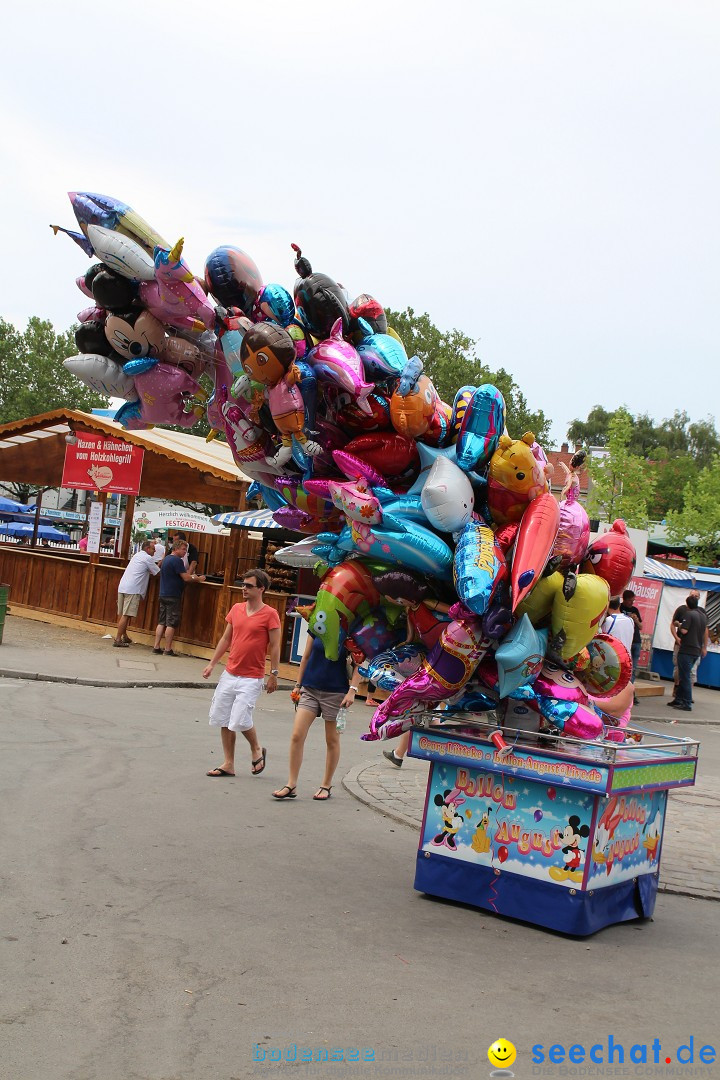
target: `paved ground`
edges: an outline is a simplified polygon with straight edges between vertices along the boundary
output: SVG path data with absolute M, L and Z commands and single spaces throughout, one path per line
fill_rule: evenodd
M 718 954 L 717 909 L 710 901 L 666 893 L 659 896 L 653 919 L 610 927 L 588 939 L 575 940 L 467 907 L 426 898 L 412 889 L 417 832 L 363 806 L 337 783 L 330 804 L 312 802 L 324 761 L 322 732 L 312 728 L 295 802 L 276 803 L 269 793 L 284 782 L 292 711 L 286 692 L 262 697 L 257 721 L 269 763 L 262 777 L 250 777 L 247 751 L 238 755 L 238 777 L 228 781 L 209 780 L 204 771 L 219 759 L 219 738 L 207 725 L 208 688 L 98 686 L 6 678 L 0 684 L 1 896 L 0 971 L 0 1077 L 4 1080 L 241 1080 L 275 1076 L 292 1065 L 298 1076 L 374 1080 L 432 1077 L 471 1080 L 488 1075 L 487 1047 L 502 1035 L 519 1050 L 515 1076 L 567 1076 L 568 1066 L 531 1067 L 533 1044 L 604 1044 L 651 1044 L 656 1037 L 674 1062 L 680 1045 L 716 1043 Z M 100 675 L 121 659 L 90 635 L 33 629 L 42 644 L 19 644 L 20 620 L 13 619 L 0 653 L 0 667 L 16 649 L 38 673 L 60 647 L 67 667 L 57 678 Z M 351 710 L 340 766 L 350 776 L 374 765 L 387 791 L 399 778 L 375 748 L 358 740 L 371 711 L 358 702 Z M 720 777 L 720 727 L 702 726 L 702 778 Z M 334 1048 L 370 1050 L 370 1064 L 316 1060 Z M 314 1048 L 314 1065 L 278 1061 L 280 1048 Z M 700 849 L 706 838 L 684 829 L 687 851 Z M 591 1074 L 632 1075 L 627 1065 L 594 1069 Z M 401 791 L 420 764 L 413 762 L 402 775 Z
M 122 650 L 114 649 L 110 641 L 87 631 L 59 627 L 8 615 L 0 657 L 0 676 L 116 687 L 142 686 L 211 689 L 222 669 L 218 667 L 209 684 L 200 677 L 206 661 L 193 657 L 158 658 L 144 645 Z M 702 751 L 698 783 L 693 789 L 671 793 L 663 846 L 660 888 L 666 891 L 720 901 L 720 768 L 716 775 L 706 775 Z M 428 767 L 425 763 L 407 758 L 401 770 L 387 763 L 378 750 L 368 748 L 368 759 L 352 768 L 342 780 L 347 790 L 367 806 L 419 831 L 422 820 Z M 658 726 L 683 736 L 708 741 L 720 740 L 720 692 L 696 687 L 694 712 L 684 724 L 685 716 L 666 707 L 664 698 L 644 698 L 636 707 L 633 720 L 638 725 Z

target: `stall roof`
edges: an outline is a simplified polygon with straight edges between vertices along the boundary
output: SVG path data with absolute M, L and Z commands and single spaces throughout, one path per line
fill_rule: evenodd
M 143 447 L 146 452 L 140 491 L 140 495 L 171 499 L 179 498 L 218 505 L 238 505 L 242 485 L 251 481 L 236 467 L 229 445 L 216 439 L 210 442 L 199 436 L 160 428 L 128 431 L 110 419 L 79 411 L 58 409 L 33 417 L 0 425 L 0 480 L 26 482 L 37 486 L 60 487 L 65 448 L 65 437 L 71 429 L 97 432 Z

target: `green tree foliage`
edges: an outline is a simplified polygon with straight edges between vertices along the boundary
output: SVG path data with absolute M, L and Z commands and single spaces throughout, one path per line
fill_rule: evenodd
M 714 565 L 720 556 L 720 453 L 685 488 L 682 509 L 668 513 L 667 518 L 668 536 L 672 543 L 685 545 L 692 558 L 705 565 Z
M 511 437 L 518 438 L 526 431 L 533 431 L 540 443 L 547 444 L 551 422 L 541 410 L 531 411 L 524 395 L 509 373 L 503 369 L 493 372 L 482 362 L 477 352 L 477 341 L 458 330 L 442 331 L 432 323 L 427 313 L 418 315 L 411 307 L 402 312 L 386 310 L 388 323 L 399 335 L 409 356 L 417 355 L 423 362 L 425 372 L 431 379 L 442 399 L 451 405 L 458 389 L 465 385 L 479 386 L 487 381 L 498 387 L 504 395 L 507 409 L 506 424 Z
M 676 512 L 682 508 L 685 488 L 694 483 L 700 471 L 709 464 L 720 451 L 720 440 L 712 418 L 692 423 L 686 411 L 676 410 L 673 416 L 656 423 L 647 413 L 632 417 L 623 407 L 612 412 L 607 411 L 601 406 L 594 406 L 585 421 L 575 419 L 568 429 L 568 439 L 589 446 L 606 447 L 608 443 L 611 423 L 621 412 L 631 420 L 627 448 L 631 454 L 647 459 L 648 473 L 655 481 L 653 493 L 648 503 L 651 519 L 662 520 L 671 510 Z
M 629 527 L 646 528 L 648 523 L 648 505 L 652 498 L 654 490 L 654 478 L 649 473 L 644 459 L 633 453 L 630 448 L 632 433 L 632 418 L 626 410 L 618 409 L 610 421 L 607 438 L 607 453 L 601 458 L 590 458 L 589 471 L 592 483 L 588 499 L 588 512 L 590 516 L 611 522 L 617 518 L 623 518 Z
M 21 419 L 63 407 L 88 411 L 95 407 L 107 407 L 107 399 L 94 393 L 62 366 L 62 360 L 77 353 L 72 329 L 57 335 L 51 323 L 33 316 L 22 334 L 0 317 L 0 424 Z

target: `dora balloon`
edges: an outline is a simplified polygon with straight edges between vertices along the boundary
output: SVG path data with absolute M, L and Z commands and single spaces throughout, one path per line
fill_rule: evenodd
M 251 327 L 244 336 L 240 351 L 240 359 L 243 370 L 251 379 L 267 388 L 266 394 L 273 420 L 281 436 L 282 446 L 270 461 L 272 465 L 279 466 L 289 461 L 292 455 L 293 436 L 307 455 L 314 456 L 321 451 L 320 445 L 307 439 L 304 429 L 305 411 L 303 399 L 299 387 L 300 374 L 295 364 L 295 348 L 291 337 L 285 330 L 271 323 L 260 323 Z M 257 414 L 262 401 L 256 400 L 252 420 L 257 420 Z

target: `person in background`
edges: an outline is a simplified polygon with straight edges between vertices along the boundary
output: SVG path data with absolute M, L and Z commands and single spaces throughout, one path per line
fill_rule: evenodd
M 78 543 L 78 549 L 83 552 L 87 552 L 88 540 L 88 534 L 83 534 Z
M 166 553 L 166 548 L 161 538 L 157 533 L 152 538 L 154 545 L 154 557 L 156 562 L 160 564 Z
M 180 541 L 185 543 L 187 547 L 185 562 L 186 569 L 190 574 L 194 573 L 198 565 L 199 555 L 198 549 L 191 543 L 187 539 L 186 535 L 182 532 L 175 533 L 175 542 Z
M 263 602 L 263 597 L 271 581 L 263 570 L 246 571 L 241 582 L 245 602 L 233 605 L 226 617 L 227 626 L 209 663 L 202 672 L 203 678 L 208 679 L 216 665 L 229 648 L 229 654 L 225 670 L 218 681 L 210 707 L 209 724 L 221 728 L 221 738 L 224 758 L 222 764 L 209 770 L 205 775 L 214 778 L 235 776 L 236 735 L 239 730 L 250 745 L 252 774 L 258 776 L 265 770 L 267 750 L 260 745 L 253 719 L 254 709 L 264 685 L 268 695 L 276 691 L 281 643 L 281 626 L 278 611 Z M 271 669 L 266 684 L 264 678 L 266 658 L 269 654 Z
M 707 654 L 709 636 L 706 612 L 698 604 L 698 597 L 692 594 L 687 597 L 686 605 L 687 611 L 677 631 L 679 637 L 678 660 L 679 684 L 675 699 L 670 706 L 682 711 L 692 711 L 693 702 L 692 691 L 692 670 L 697 661 Z
M 620 597 L 610 599 L 608 613 L 601 627 L 602 633 L 615 637 L 624 644 L 631 657 L 634 637 L 635 625 L 631 618 L 620 611 Z
M 632 682 L 636 683 L 637 672 L 642 643 L 641 632 L 642 620 L 639 609 L 634 605 L 635 595 L 634 590 L 625 590 L 622 596 L 622 600 L 620 608 L 621 613 L 630 617 L 634 623 L 633 640 L 631 651 L 632 667 Z M 637 703 L 636 697 L 633 703 Z
M 156 630 L 153 653 L 168 656 L 176 656 L 172 648 L 175 632 L 180 623 L 182 608 L 182 597 L 186 583 L 206 580 L 204 576 L 186 571 L 184 558 L 187 552 L 187 542 L 176 540 L 171 549 L 171 554 L 164 558 L 160 567 L 161 576 L 160 581 L 159 620 Z M 160 647 L 164 638 L 164 649 Z
M 674 640 L 673 657 L 673 696 L 670 702 L 666 703 L 668 707 L 672 707 L 677 696 L 679 684 L 679 677 L 678 656 L 680 641 L 678 631 L 688 611 L 687 602 L 692 595 L 699 600 L 701 594 L 696 590 L 691 590 L 684 604 L 679 606 L 672 615 L 670 626 L 670 630 Z M 700 661 L 699 656 L 692 668 L 691 681 L 695 685 L 697 668 Z
M 131 641 L 127 635 L 127 629 L 130 618 L 134 617 L 138 612 L 140 601 L 146 594 L 150 577 L 158 574 L 160 570 L 153 556 L 154 545 L 152 540 L 146 540 L 139 551 L 131 558 L 118 585 L 118 623 L 113 647 L 129 647 Z
M 316 801 L 327 801 L 331 796 L 333 778 L 340 758 L 340 735 L 336 726 L 337 712 L 352 705 L 361 678 L 356 668 L 350 681 L 348 677 L 349 654 L 341 648 L 338 660 L 327 660 L 321 639 L 308 635 L 294 690 L 299 695 L 290 743 L 288 783 L 271 794 L 278 800 L 295 798 L 298 778 L 303 759 L 304 746 L 311 725 L 318 716 L 322 715 L 325 727 L 326 755 L 323 782 L 312 798 Z

